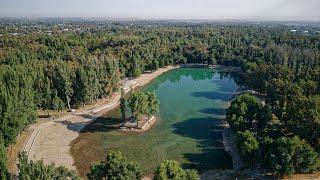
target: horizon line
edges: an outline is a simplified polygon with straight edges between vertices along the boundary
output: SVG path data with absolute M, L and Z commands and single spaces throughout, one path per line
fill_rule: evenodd
M 52 18 L 69 19 L 89 19 L 96 20 L 100 19 L 109 20 L 135 20 L 133 21 L 142 20 L 147 20 L 145 21 L 154 20 L 158 20 L 179 21 L 240 21 L 262 21 L 266 22 L 270 21 L 281 22 L 285 21 L 288 22 L 320 22 L 320 17 L 307 18 L 303 17 L 278 18 L 272 17 L 264 17 L 266 18 L 258 17 L 244 17 L 240 18 L 232 17 L 182 17 L 149 17 L 127 16 L 39 16 L 35 15 L 19 16 L 1 16 L 0 14 L 0 19 L 10 18 L 23 19 L 48 19 Z

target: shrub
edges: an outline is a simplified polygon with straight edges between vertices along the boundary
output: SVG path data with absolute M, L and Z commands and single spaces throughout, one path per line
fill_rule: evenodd
M 155 173 L 154 179 L 157 180 L 168 180 L 172 179 L 187 180 L 195 180 L 199 179 L 199 177 L 197 171 L 188 169 L 187 170 L 183 170 L 179 165 L 177 161 L 166 160 L 160 164 Z
M 239 132 L 237 138 L 238 136 L 238 147 L 240 151 L 241 155 L 245 160 L 249 162 L 253 162 L 258 156 L 259 147 L 259 143 L 258 142 L 254 136 L 250 131 L 247 130 L 243 132 Z
M 141 179 L 143 175 L 143 173 L 141 169 L 137 164 L 127 160 L 128 159 L 124 157 L 120 151 L 110 151 L 106 156 L 105 161 L 104 161 L 97 165 L 91 167 L 91 170 L 89 174 L 88 173 L 88 178 L 93 180 L 108 179 L 121 180 L 125 179 L 130 180 Z
M 261 109 L 262 105 L 256 97 L 249 94 L 243 94 L 232 101 L 231 105 L 228 109 L 226 114 L 227 120 L 230 125 L 231 128 L 236 131 L 242 131 L 247 130 L 252 128 L 252 125 L 253 121 L 257 119 L 257 116 Z

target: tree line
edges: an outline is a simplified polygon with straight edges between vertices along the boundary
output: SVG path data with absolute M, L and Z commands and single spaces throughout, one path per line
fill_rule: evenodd
M 102 180 L 106 179 L 123 180 L 141 180 L 144 176 L 142 169 L 138 164 L 129 160 L 119 151 L 109 151 L 105 157 L 105 159 L 98 164 L 94 165 L 90 168 L 90 171 L 87 175 L 87 179 L 92 180 Z M 57 167 L 54 164 L 46 165 L 42 160 L 38 161 L 29 161 L 27 156 L 25 152 L 19 153 L 17 165 L 19 173 L 17 177 L 1 172 L 1 179 L 12 179 L 29 180 L 33 179 L 42 180 L 79 180 L 83 179 L 73 170 L 69 170 L 62 166 Z M 177 161 L 165 160 L 158 166 L 154 173 L 153 179 L 156 180 L 179 179 L 184 180 L 198 180 L 199 176 L 197 171 L 193 169 L 184 169 L 179 165 Z

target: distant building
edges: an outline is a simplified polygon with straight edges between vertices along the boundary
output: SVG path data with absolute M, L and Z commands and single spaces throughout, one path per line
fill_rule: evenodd
M 52 35 L 52 31 L 47 31 L 45 32 L 49 35 Z
M 292 30 L 290 30 L 290 32 L 295 33 L 298 31 L 294 29 Z
M 15 36 L 19 34 L 20 33 L 9 33 L 10 35 Z

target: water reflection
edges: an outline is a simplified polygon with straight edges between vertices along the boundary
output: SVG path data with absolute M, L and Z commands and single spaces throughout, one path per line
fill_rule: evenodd
M 244 82 L 242 75 L 236 72 L 231 71 L 226 68 L 225 70 L 224 68 L 218 69 L 204 69 L 201 71 L 193 71 L 189 69 L 195 69 L 193 68 L 181 68 L 178 70 L 174 70 L 170 72 L 170 76 L 166 76 L 166 74 L 159 77 L 154 81 L 158 82 L 153 84 L 155 84 L 155 89 L 158 89 L 158 86 L 162 84 L 167 81 L 171 82 L 172 83 L 178 83 L 184 77 L 191 77 L 193 81 L 197 81 L 210 80 L 214 78 L 215 77 L 219 77 L 220 80 L 224 79 L 228 79 L 229 81 L 233 81 L 237 83 L 237 84 L 241 86 Z

